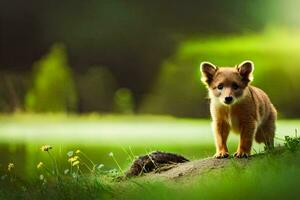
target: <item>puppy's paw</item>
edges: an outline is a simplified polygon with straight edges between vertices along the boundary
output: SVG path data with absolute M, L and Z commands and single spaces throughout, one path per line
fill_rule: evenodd
M 228 152 L 219 152 L 215 154 L 214 157 L 215 158 L 220 159 L 224 158 L 228 158 L 230 156 Z
M 250 154 L 245 152 L 237 151 L 238 152 L 234 153 L 234 158 L 246 158 L 250 157 Z

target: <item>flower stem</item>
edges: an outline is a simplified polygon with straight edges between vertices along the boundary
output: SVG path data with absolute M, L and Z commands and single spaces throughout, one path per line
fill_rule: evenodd
M 112 157 L 114 161 L 117 165 L 123 176 L 125 176 L 125 173 L 124 172 L 117 161 L 113 155 Z

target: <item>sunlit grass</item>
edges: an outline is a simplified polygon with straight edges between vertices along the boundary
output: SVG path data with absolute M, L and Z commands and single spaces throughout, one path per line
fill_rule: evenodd
M 249 53 L 257 52 L 255 53 L 276 52 L 282 54 L 294 54 L 298 55 L 299 45 L 297 45 L 300 41 L 299 32 L 295 31 L 280 29 L 282 30 L 272 28 L 268 29 L 261 33 L 250 33 L 239 35 L 234 35 L 219 37 L 221 36 L 212 36 L 208 38 L 192 39 L 183 42 L 181 46 L 182 48 L 178 51 L 178 55 L 186 56 L 190 56 L 194 54 L 198 54 L 199 52 L 206 53 L 210 54 L 211 52 L 223 55 L 226 54 L 238 53 L 242 55 L 244 53 Z M 233 62 L 228 64 L 234 64 Z
M 119 168 L 112 159 L 108 156 L 109 152 L 114 152 L 114 156 L 121 168 L 126 170 L 136 155 L 143 155 L 156 150 L 179 153 L 192 160 L 212 156 L 215 152 L 214 139 L 211 129 L 210 119 L 180 119 L 168 116 L 139 116 L 131 115 L 127 116 L 101 115 L 88 115 L 84 116 L 56 114 L 41 115 L 29 114 L 18 114 L 10 116 L 2 115 L 0 118 L 0 144 L 2 157 L 0 163 L 4 163 L 13 162 L 17 165 L 23 164 L 25 168 L 17 168 L 18 173 L 28 176 L 35 175 L 31 168 L 36 168 L 37 163 L 45 160 L 44 164 L 51 165 L 46 158 L 47 156 L 40 151 L 40 145 L 49 144 L 55 149 L 54 154 L 62 168 L 70 165 L 62 161 L 70 150 L 80 149 L 92 160 L 105 166 L 101 167 L 106 170 L 115 168 Z M 277 137 L 284 139 L 284 135 L 294 136 L 294 132 L 295 128 L 300 128 L 300 122 L 297 120 L 280 120 L 277 125 Z M 238 135 L 231 134 L 228 142 L 230 153 L 235 153 L 238 142 Z M 264 146 L 255 143 L 253 153 L 262 151 Z M 276 140 L 277 143 L 283 143 L 279 140 Z M 130 151 L 131 156 L 127 156 Z
M 24 177 L 17 168 L 24 168 L 25 163 L 18 162 L 17 164 L 12 162 L 8 163 L 4 169 L 0 164 L 0 199 L 51 199 L 76 199 L 92 199 L 104 196 L 111 196 L 114 179 L 121 175 L 121 172 L 113 168 L 109 170 L 104 170 L 103 167 L 105 165 L 96 163 L 89 158 L 82 150 L 68 151 L 65 155 L 63 160 L 59 160 L 56 151 L 60 150 L 48 145 L 42 145 L 39 150 L 39 151 L 47 156 L 35 166 L 30 169 L 35 172 L 33 177 Z M 62 162 L 70 164 L 63 167 Z
M 200 176 L 188 177 L 175 182 L 166 180 L 154 179 L 149 180 L 141 178 L 136 180 L 128 179 L 122 182 L 118 182 L 120 176 L 124 176 L 124 173 L 113 153 L 111 152 L 106 156 L 112 158 L 119 169 L 103 170 L 101 164 L 96 164 L 80 149 L 70 151 L 66 153 L 64 162 L 69 162 L 70 166 L 65 169 L 61 169 L 53 152 L 56 149 L 49 145 L 43 145 L 40 149 L 41 152 L 48 155 L 48 159 L 53 163 L 49 166 L 40 161 L 37 166 L 38 174 L 32 179 L 21 179 L 16 172 L 16 167 L 22 167 L 21 164 L 8 163 L 6 170 L 0 169 L 0 198 L 11 199 L 25 198 L 36 199 L 48 199 L 50 194 L 52 199 L 96 199 L 100 198 L 105 199 L 182 199 L 214 199 L 218 198 L 227 199 L 259 199 L 257 198 L 269 199 L 296 198 L 297 194 L 298 181 L 300 177 L 300 171 L 298 167 L 299 161 L 299 138 L 296 131 L 294 137 L 287 137 L 283 140 L 285 148 L 285 152 L 268 152 L 262 157 L 257 157 L 246 165 L 234 161 L 224 169 L 208 171 Z
M 156 180 L 151 181 L 139 179 L 137 183 L 123 188 L 122 192 L 118 195 L 119 199 L 123 199 L 125 197 L 132 200 L 139 199 L 143 199 L 147 200 L 154 199 L 206 199 L 226 199 L 230 200 L 235 199 L 298 199 L 299 182 L 300 176 L 299 161 L 299 151 L 294 153 L 289 152 L 278 155 L 269 155 L 263 158 L 252 161 L 246 166 L 239 165 L 233 162 L 231 165 L 224 169 L 218 171 L 212 171 L 192 179 L 190 178 L 177 180 L 176 182 Z
M 83 143 L 109 144 L 120 145 L 143 144 L 188 144 L 193 145 L 203 143 L 211 144 L 213 140 L 213 135 L 211 129 L 210 119 L 184 119 L 167 116 L 142 116 L 130 115 L 126 116 L 108 115 L 88 115 L 84 116 L 56 114 L 41 115 L 31 114 L 19 114 L 10 116 L 4 115 L 0 116 L 0 135 L 1 141 L 8 141 L 12 143 L 17 141 L 22 142 L 26 141 L 47 143 L 59 141 L 65 143 L 72 143 L 76 142 Z M 284 136 L 288 133 L 293 133 L 295 128 L 299 128 L 300 122 L 297 120 L 279 120 L 277 124 L 277 136 Z M 238 139 L 234 134 L 232 136 L 234 142 Z

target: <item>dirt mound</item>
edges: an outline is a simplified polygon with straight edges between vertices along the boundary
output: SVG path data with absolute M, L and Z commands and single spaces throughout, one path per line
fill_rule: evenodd
M 165 170 L 163 169 L 156 172 L 154 172 L 147 174 L 147 176 L 158 177 L 169 179 L 173 179 L 181 177 L 191 176 L 196 175 L 200 175 L 208 172 L 212 170 L 215 170 L 223 168 L 233 162 L 237 162 L 241 164 L 242 165 L 244 165 L 252 159 L 221 159 L 211 158 L 207 158 L 205 159 L 197 160 L 184 163 L 179 163 L 175 165 L 169 166 L 169 168 Z
M 174 179 L 182 177 L 190 176 L 199 175 L 215 170 L 219 169 L 224 168 L 233 163 L 237 164 L 243 167 L 252 160 L 266 155 L 269 153 L 262 153 L 256 154 L 248 158 L 237 159 L 235 158 L 217 159 L 211 157 L 199 160 L 189 161 L 182 156 L 176 154 L 160 152 L 154 152 L 154 153 L 147 155 L 139 157 L 133 164 L 127 174 L 130 174 L 130 176 L 136 176 L 145 175 L 144 178 L 159 178 Z M 277 148 L 272 151 L 272 153 L 277 154 L 284 152 L 284 148 Z M 151 166 L 151 168 L 144 167 L 147 165 Z

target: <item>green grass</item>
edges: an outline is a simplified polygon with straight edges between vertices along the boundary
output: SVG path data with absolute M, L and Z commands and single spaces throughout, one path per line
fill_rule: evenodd
M 47 181 L 35 179 L 22 181 L 11 171 L 6 178 L 0 181 L 0 199 L 133 199 L 146 199 L 225 199 L 298 199 L 298 193 L 300 173 L 300 158 L 299 143 L 295 146 L 296 148 L 292 150 L 287 147 L 299 140 L 299 137 L 286 140 L 285 151 L 282 153 L 270 152 L 263 156 L 257 157 L 246 165 L 232 161 L 228 167 L 222 169 L 210 171 L 200 176 L 188 177 L 182 177 L 178 181 L 167 180 L 163 181 L 159 180 L 139 178 L 140 179 L 131 179 L 121 182 L 112 181 L 114 176 L 103 173 L 95 173 L 80 175 L 76 177 L 64 176 L 57 178 L 56 174 L 48 177 Z
M 45 115 L 16 114 L 14 115 L 4 115 L 0 116 L 0 149 L 1 155 L 0 164 L 5 165 L 10 162 L 15 163 L 18 173 L 25 176 L 36 176 L 33 169 L 38 162 L 47 160 L 47 156 L 39 150 L 42 145 L 49 144 L 54 147 L 54 153 L 60 162 L 60 167 L 62 171 L 67 165 L 67 152 L 71 150 L 81 149 L 98 164 L 104 164 L 106 171 L 117 167 L 108 154 L 112 151 L 123 169 L 127 168 L 130 162 L 127 153 L 131 148 L 134 155 L 138 155 L 145 154 L 150 151 L 159 150 L 178 153 L 184 155 L 190 159 L 198 159 L 214 155 L 214 139 L 211 130 L 210 120 L 204 119 L 180 119 L 168 116 L 137 116 L 89 115 L 84 116 L 51 114 Z M 296 120 L 279 120 L 278 125 L 277 136 L 283 139 L 285 135 L 293 136 L 295 128 L 298 128 L 300 123 Z M 233 154 L 237 147 L 238 139 L 237 135 L 231 134 L 228 142 L 230 152 Z M 254 148 L 256 152 L 263 150 L 263 145 L 254 144 Z M 278 140 L 275 142 L 282 142 Z
M 298 151 L 293 153 L 287 152 L 281 155 L 269 155 L 251 162 L 248 166 L 243 167 L 233 162 L 228 168 L 220 170 L 216 172 L 211 172 L 191 180 L 191 179 L 186 180 L 182 179 L 175 182 L 170 181 L 166 182 L 155 181 L 149 182 L 140 181 L 136 184 L 132 184 L 131 187 L 125 187 L 123 191 L 118 195 L 119 199 L 189 199 L 299 199 L 300 161 L 300 153 Z
M 231 198 L 238 199 L 242 198 L 251 199 L 258 197 L 275 198 L 294 197 L 300 175 L 299 164 L 300 164 L 299 151 L 287 152 L 281 155 L 271 155 L 251 162 L 245 169 L 233 163 L 231 167 L 220 172 L 206 174 L 189 181 L 170 182 L 146 181 L 142 179 L 136 180 L 130 180 L 124 184 L 112 181 L 115 176 L 119 174 L 118 167 L 114 160 L 115 158 L 123 170 L 128 167 L 131 161 L 128 153 L 131 148 L 134 155 L 144 154 L 152 150 L 161 150 L 174 152 L 182 154 L 191 159 L 197 159 L 213 155 L 214 151 L 213 136 L 210 129 L 210 120 L 188 119 L 180 119 L 162 116 L 107 116 L 95 115 L 79 116 L 73 115 L 69 116 L 63 115 L 27 115 L 19 114 L 10 116 L 0 116 L 0 150 L 1 154 L 0 163 L 0 199 L 100 199 L 172 199 L 211 199 L 220 198 L 227 199 Z M 81 149 L 97 166 L 104 164 L 103 168 L 96 172 L 91 172 L 80 163 L 81 171 L 75 179 L 71 174 L 63 174 L 69 167 L 67 151 Z M 41 161 L 49 168 L 53 170 L 53 163 L 48 154 L 41 151 L 40 147 L 45 144 L 53 145 L 51 152 L 56 160 L 58 169 L 62 177 L 58 178 L 36 168 L 37 163 Z M 294 136 L 294 131 L 300 124 L 298 120 L 278 120 L 277 137 L 282 138 L 286 135 Z M 237 147 L 238 137 L 232 134 L 229 140 L 229 148 L 232 154 Z M 16 164 L 12 173 L 7 173 L 7 165 L 10 161 Z M 260 151 L 262 146 L 255 144 L 256 151 Z M 114 159 L 109 156 L 109 152 L 114 152 Z M 42 173 L 45 179 L 39 179 Z M 281 140 L 275 141 L 283 145 Z

